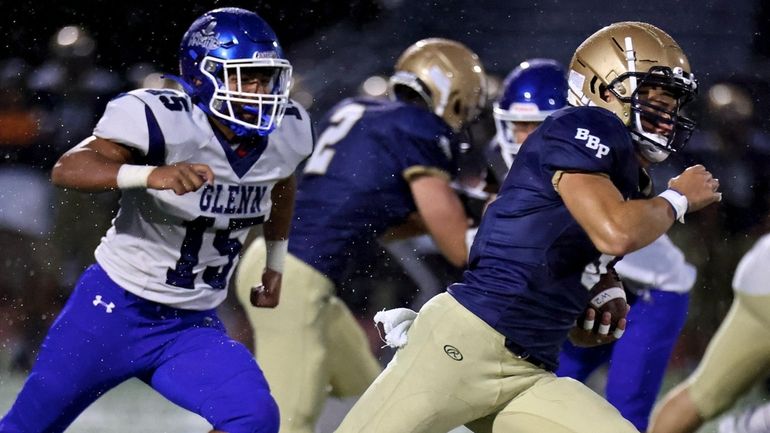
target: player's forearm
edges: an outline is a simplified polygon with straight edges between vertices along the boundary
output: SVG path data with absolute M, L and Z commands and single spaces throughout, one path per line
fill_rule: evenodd
M 269 289 L 266 293 L 278 294 L 280 289 L 280 275 L 283 271 L 285 259 L 288 252 L 288 237 L 291 224 L 296 186 L 296 181 L 293 175 L 288 178 L 279 181 L 274 187 L 271 193 L 272 206 L 270 219 L 263 226 L 263 232 L 266 243 L 266 268 L 263 277 L 263 284 L 268 287 L 264 281 L 265 276 L 279 278 L 274 283 L 273 289 Z M 252 301 L 254 305 L 274 307 L 277 303 L 277 297 L 266 303 Z M 270 270 L 278 275 L 271 276 Z
M 601 230 L 596 230 L 592 238 L 598 249 L 604 253 L 619 256 L 635 251 L 653 242 L 669 230 L 675 220 L 674 212 L 668 202 L 661 198 L 657 197 L 647 200 L 632 200 L 618 203 L 616 208 L 610 210 Z
M 128 159 L 124 155 L 118 154 L 106 156 L 88 145 L 92 140 L 81 144 L 66 153 L 60 158 L 52 169 L 51 176 L 53 184 L 60 187 L 71 188 L 87 192 L 96 192 L 109 190 L 117 188 L 117 175 L 120 168 Z
M 428 231 L 431 235 L 439 249 L 449 262 L 458 267 L 466 265 L 468 254 L 468 246 L 466 246 L 465 237 L 468 227 L 468 220 L 461 202 L 447 180 L 436 176 L 424 176 L 409 183 L 419 213 Z
M 660 236 L 664 234 L 677 219 L 683 222 L 685 214 L 696 211 L 717 201 L 721 200 L 721 193 L 718 192 L 719 182 L 702 165 L 695 165 L 688 168 L 678 176 L 669 181 L 669 189 L 652 199 L 646 200 L 636 200 L 621 202 L 619 211 L 612 214 L 614 221 L 623 233 L 627 235 L 623 254 L 637 250 L 651 243 Z
M 442 224 L 429 230 L 439 249 L 449 262 L 458 267 L 462 267 L 466 265 L 468 256 L 468 247 L 465 241 L 465 235 L 468 229 L 468 224 L 464 220 L 446 221 Z
M 605 176 L 587 173 L 566 173 L 559 180 L 558 191 L 571 214 L 586 232 L 598 250 L 605 254 L 617 256 L 632 252 L 652 242 L 668 230 L 674 221 L 674 212 L 668 202 L 661 198 L 646 200 L 625 200 L 613 183 Z
M 264 224 L 263 229 L 264 236 L 266 241 L 279 241 L 288 240 L 289 233 L 293 214 L 294 200 L 296 188 L 296 180 L 293 175 L 288 178 L 282 180 L 276 184 L 272 191 L 271 195 L 272 205 L 270 219 Z

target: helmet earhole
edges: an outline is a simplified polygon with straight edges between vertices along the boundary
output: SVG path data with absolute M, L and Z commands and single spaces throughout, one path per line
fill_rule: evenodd
M 604 83 L 600 83 L 599 88 L 599 96 L 602 100 L 606 102 L 608 100 L 609 96 L 610 93 L 608 88 Z

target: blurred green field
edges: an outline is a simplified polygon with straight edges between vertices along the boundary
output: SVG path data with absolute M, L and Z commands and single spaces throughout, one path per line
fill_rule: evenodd
M 145 431 L 161 433 L 177 433 L 208 432 L 211 427 L 206 420 L 171 403 L 139 380 L 130 380 L 104 395 L 85 411 L 66 432 L 71 433 L 123 433 Z M 10 407 L 18 391 L 22 387 L 24 376 L 0 371 L 0 414 L 4 414 Z

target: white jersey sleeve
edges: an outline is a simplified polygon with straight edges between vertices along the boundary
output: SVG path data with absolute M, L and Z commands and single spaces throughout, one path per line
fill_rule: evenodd
M 308 157 L 313 151 L 315 139 L 311 121 L 309 115 L 303 107 L 291 99 L 280 127 L 270 135 L 270 140 L 280 154 L 285 163 L 281 165 L 283 169 L 282 173 L 284 178 L 292 174 L 297 165 Z
M 269 218 L 272 204 L 270 194 L 276 182 L 291 175 L 312 150 L 312 133 L 309 116 L 302 109 L 297 116 L 286 116 L 280 127 L 252 147 L 246 156 L 238 156 L 229 144 L 213 130 L 205 113 L 192 103 L 186 94 L 168 89 L 139 89 L 113 100 L 95 129 L 94 135 L 140 150 L 143 161 L 134 162 L 160 166 L 178 163 L 208 164 L 214 174 L 214 181 L 195 191 L 180 196 L 169 190 L 130 189 L 122 191 L 119 212 L 95 253 L 97 261 L 111 278 L 125 289 L 145 299 L 183 309 L 204 310 L 215 308 L 225 299 L 228 282 L 237 262 L 242 244 L 251 226 L 261 224 Z
M 649 245 L 623 257 L 614 267 L 620 276 L 660 290 L 679 293 L 685 293 L 690 291 L 695 282 L 697 274 L 695 267 L 686 261 L 684 255 L 678 247 L 664 234 Z
M 134 94 L 129 93 L 120 96 L 109 102 L 102 117 L 95 128 L 92 135 L 140 150 L 143 154 L 147 154 L 149 142 L 148 124 L 145 111 L 146 106 L 144 102 Z
M 735 291 L 741 293 L 754 296 L 765 296 L 770 295 L 770 235 L 763 235 L 743 257 L 738 265 L 734 275 L 732 284 Z

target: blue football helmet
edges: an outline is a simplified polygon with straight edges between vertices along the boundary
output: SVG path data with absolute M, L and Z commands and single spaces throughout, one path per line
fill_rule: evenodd
M 207 12 L 193 23 L 183 37 L 180 47 L 181 84 L 196 105 L 208 114 L 216 117 L 238 136 L 267 135 L 279 125 L 288 103 L 292 69 L 285 57 L 274 32 L 265 21 L 253 12 L 237 8 L 222 8 Z M 256 81 L 258 93 L 249 92 L 245 87 L 253 87 Z
M 514 156 L 518 153 L 522 143 L 516 142 L 515 131 L 515 122 L 542 122 L 553 112 L 567 105 L 567 90 L 566 73 L 563 67 L 557 61 L 549 59 L 532 59 L 523 62 L 507 76 L 504 82 L 502 94 L 493 107 L 496 129 L 496 142 L 500 145 L 504 160 L 510 168 Z

